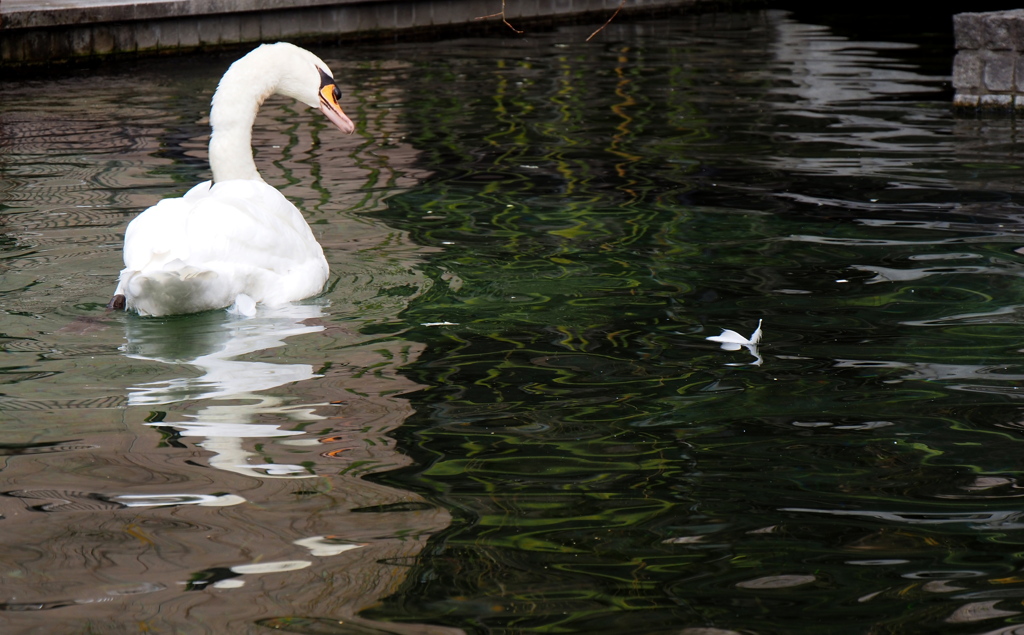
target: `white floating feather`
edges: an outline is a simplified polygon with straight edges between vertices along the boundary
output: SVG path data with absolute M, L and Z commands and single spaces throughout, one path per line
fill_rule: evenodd
M 755 361 L 750 364 L 759 366 L 764 362 L 756 348 L 762 337 L 762 320 L 759 320 L 757 327 L 749 338 L 745 337 L 733 330 L 724 329 L 720 335 L 706 337 L 707 340 L 720 343 L 722 349 L 726 351 L 736 351 L 743 347 L 747 348 L 750 353 L 755 357 Z
M 723 328 L 723 332 L 717 336 L 710 336 L 705 339 L 721 343 L 724 350 L 738 350 L 741 346 L 758 344 L 762 336 L 762 327 L 761 329 L 762 320 L 759 320 L 758 326 L 750 338 L 745 337 L 735 331 Z

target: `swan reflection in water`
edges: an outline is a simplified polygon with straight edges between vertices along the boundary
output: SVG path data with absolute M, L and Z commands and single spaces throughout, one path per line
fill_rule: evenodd
M 217 469 L 194 472 L 188 483 L 205 483 L 204 490 L 176 496 L 196 498 L 211 490 L 230 497 L 233 519 L 201 517 L 205 526 L 222 524 L 231 547 L 213 556 L 200 544 L 183 591 L 216 589 L 221 592 L 253 594 L 240 602 L 267 603 L 263 580 L 287 575 L 289 620 L 306 620 L 295 612 L 341 619 L 348 625 L 376 630 L 382 624 L 358 616 L 359 612 L 397 591 L 430 536 L 450 525 L 450 515 L 415 494 L 360 479 L 361 474 L 404 466 L 410 460 L 396 450 L 388 434 L 414 411 L 400 394 L 418 387 L 397 373 L 397 367 L 418 356 L 417 345 L 391 337 L 383 341 L 328 321 L 323 305 L 297 304 L 276 308 L 260 307 L 253 317 L 238 317 L 222 311 L 174 318 L 128 318 L 124 355 L 157 371 L 171 371 L 173 376 L 135 384 L 127 389 L 129 410 L 149 411 L 147 425 L 174 431 L 187 452 L 190 438 L 202 438 L 194 444 L 210 454 L 201 462 Z M 385 632 L 454 634 L 463 631 L 430 625 L 387 623 Z M 168 505 L 170 493 L 117 501 L 124 505 Z M 334 362 L 315 365 L 287 358 L 290 353 L 307 359 L 320 354 Z M 180 565 L 160 589 L 182 588 Z M 296 479 L 314 479 L 296 491 Z
M 209 464 L 219 469 L 262 478 L 309 478 L 317 475 L 304 467 L 286 464 L 251 463 L 255 453 L 243 449 L 243 439 L 292 437 L 306 435 L 300 430 L 281 429 L 284 422 L 311 422 L 325 418 L 314 413 L 315 409 L 329 404 L 321 403 L 290 406 L 284 398 L 259 392 L 321 376 L 309 363 L 272 363 L 240 359 L 245 355 L 284 346 L 286 338 L 321 332 L 325 326 L 311 322 L 323 318 L 323 307 L 313 304 L 291 304 L 279 307 L 260 307 L 255 317 L 242 317 L 220 312 L 159 320 L 129 319 L 125 352 L 131 358 L 192 367 L 203 374 L 144 383 L 129 388 L 128 400 L 129 406 L 154 406 L 201 399 L 216 402 L 202 408 L 195 414 L 184 414 L 187 421 L 173 424 L 181 437 L 205 437 L 199 446 L 212 453 Z M 257 421 L 269 415 L 277 422 Z

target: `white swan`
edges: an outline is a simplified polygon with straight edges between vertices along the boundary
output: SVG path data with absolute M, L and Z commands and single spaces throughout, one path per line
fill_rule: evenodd
M 213 179 L 193 187 L 183 197 L 163 200 L 134 219 L 125 231 L 124 264 L 110 308 L 133 310 L 146 317 L 190 313 L 233 306 L 234 311 L 251 315 L 257 303 L 277 305 L 313 296 L 321 291 L 330 271 L 323 252 L 299 210 L 260 177 L 253 160 L 250 137 L 258 108 L 269 95 L 279 93 L 320 109 L 341 132 L 352 133 L 355 127 L 338 104 L 341 94 L 327 65 L 312 53 L 289 43 L 262 45 L 232 64 L 221 80 L 212 101 L 209 153 Z

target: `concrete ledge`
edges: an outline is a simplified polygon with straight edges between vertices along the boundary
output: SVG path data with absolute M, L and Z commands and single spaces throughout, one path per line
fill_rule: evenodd
M 288 39 L 299 41 L 336 41 L 382 37 L 401 31 L 431 31 L 463 25 L 502 27 L 500 18 L 478 19 L 501 12 L 501 0 L 54 0 L 46 3 L 33 0 L 0 0 L 0 66 L 13 67 L 52 64 L 115 55 L 130 56 L 177 52 Z M 623 0 L 506 0 L 506 17 L 526 23 L 593 14 L 610 17 Z M 715 6 L 717 0 L 626 0 L 623 13 Z
M 196 16 L 297 9 L 344 4 L 354 4 L 364 0 L 58 0 L 47 2 L 32 0 L 3 0 L 0 4 L 0 29 L 29 29 L 113 22 L 162 19 Z

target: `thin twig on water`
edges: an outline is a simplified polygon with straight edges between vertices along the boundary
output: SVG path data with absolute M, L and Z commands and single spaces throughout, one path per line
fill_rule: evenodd
M 608 20 L 600 27 L 591 34 L 585 41 L 589 41 L 596 35 L 606 27 L 616 17 L 623 7 L 626 1 L 627 0 L 622 0 L 619 6 Z
M 503 23 L 516 33 L 521 35 L 523 31 L 517 29 L 510 24 L 506 18 L 505 7 L 506 1 L 502 0 L 502 8 L 501 12 L 484 16 L 476 17 L 475 20 L 480 20 L 492 18 L 497 17 L 501 17 Z

